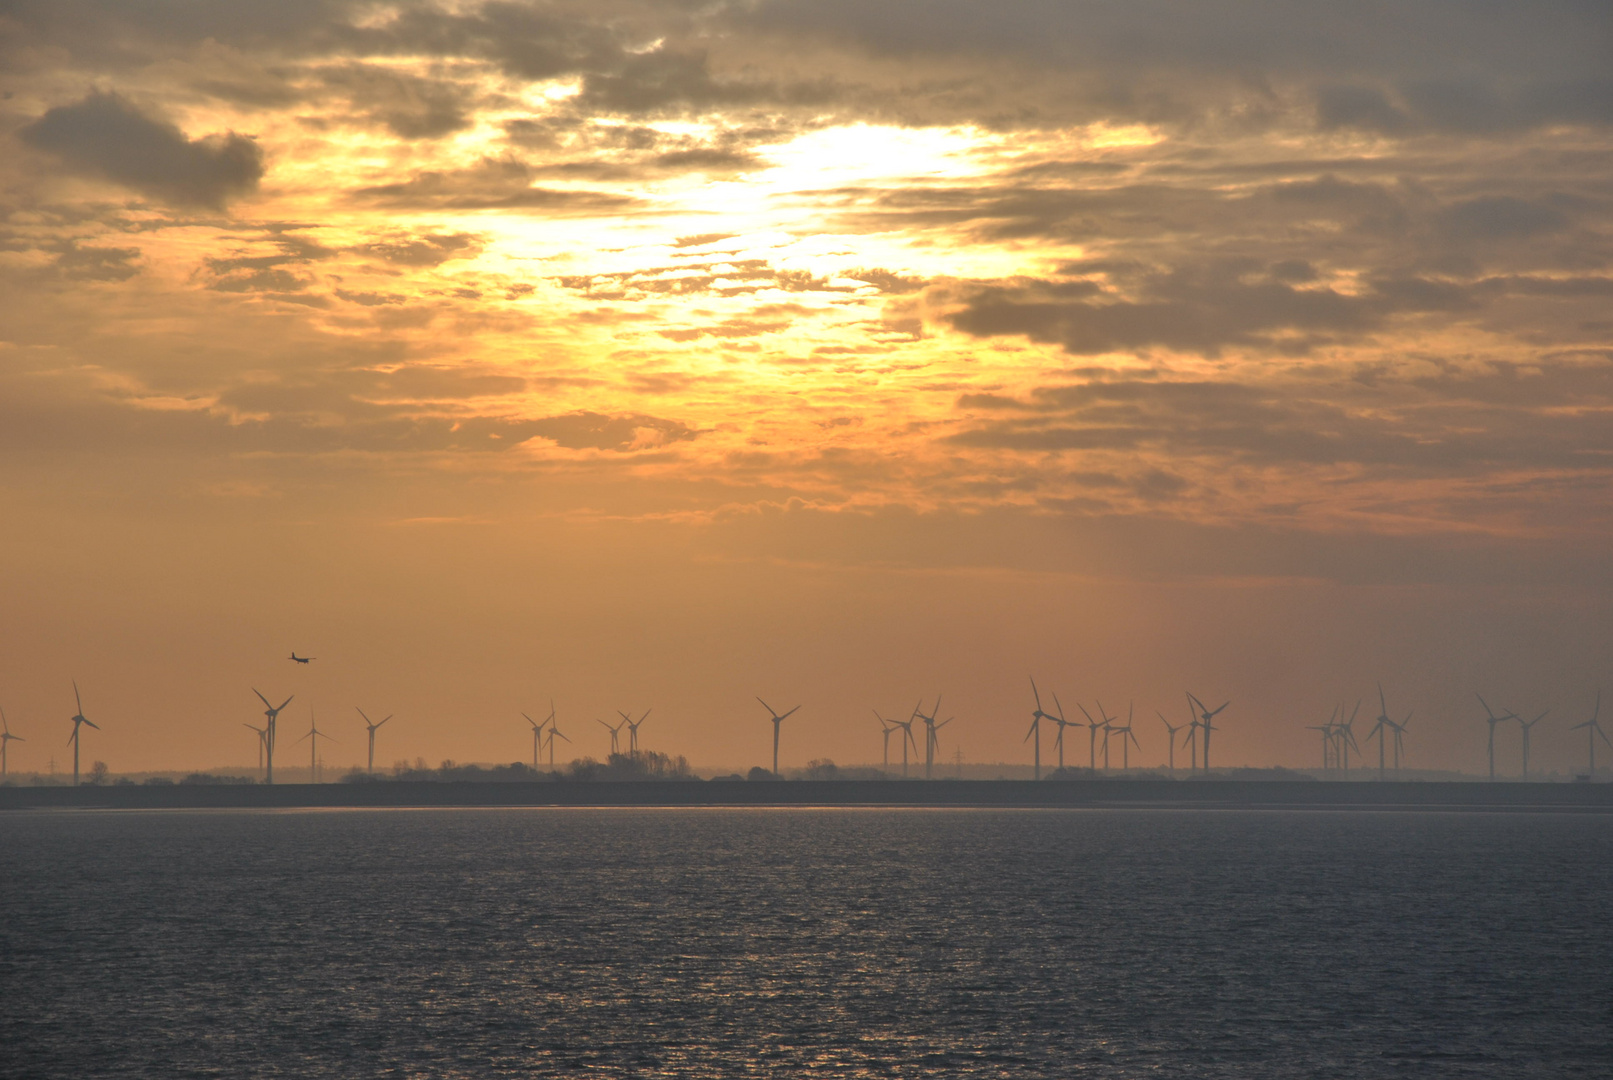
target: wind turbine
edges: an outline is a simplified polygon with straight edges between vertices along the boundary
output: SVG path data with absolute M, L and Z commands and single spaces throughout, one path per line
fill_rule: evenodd
M 362 709 L 355 707 L 363 719 L 367 727 L 368 739 L 368 764 L 367 771 L 373 775 L 373 765 L 376 730 L 392 718 L 391 714 L 379 722 L 372 723 Z
M 1096 732 L 1105 725 L 1093 720 L 1091 715 L 1079 701 L 1078 706 L 1086 717 L 1089 730 L 1089 771 L 1096 774 Z M 1102 713 L 1101 702 L 1098 707 Z
M 1397 723 L 1392 721 L 1394 753 L 1394 766 L 1398 778 L 1401 771 L 1401 762 L 1403 754 L 1403 735 L 1412 716 L 1412 712 L 1408 712 L 1407 716 L 1401 721 Z
M 1033 779 L 1040 780 L 1040 722 L 1045 718 L 1051 720 L 1052 716 L 1044 712 L 1041 706 L 1038 690 L 1032 676 L 1030 680 L 1035 700 L 1035 708 L 1032 714 L 1032 722 L 1025 738 L 1022 742 L 1034 740 L 1033 765 Z
M 1122 768 L 1123 772 L 1129 771 L 1129 745 L 1138 745 L 1140 751 L 1140 745 L 1132 729 L 1134 713 L 1134 702 L 1128 706 L 1128 724 L 1123 727 L 1115 726 L 1113 730 L 1120 733 L 1122 737 L 1123 763 Z
M 1319 725 L 1308 725 L 1306 729 L 1319 731 L 1322 739 L 1323 759 L 1323 770 L 1325 774 L 1330 768 L 1330 755 L 1336 756 L 1335 740 L 1337 739 L 1337 720 L 1339 709 L 1337 705 L 1326 723 Z
M 908 776 L 908 768 L 909 764 L 908 751 L 910 746 L 916 751 L 916 741 L 912 733 L 912 725 L 918 714 L 918 706 L 915 706 L 915 710 L 906 721 L 894 720 L 889 721 L 893 728 L 900 727 L 904 734 L 899 740 L 902 747 L 902 775 L 905 780 Z
M 74 754 L 73 785 L 78 787 L 79 781 L 79 767 L 80 731 L 83 724 L 99 730 L 98 726 L 82 714 L 82 707 L 81 698 L 75 681 L 73 682 L 78 712 L 72 717 L 73 729 L 68 741 L 73 746 Z
M 883 741 L 882 754 L 882 769 L 889 770 L 889 739 L 892 733 L 896 730 L 898 725 L 882 716 L 876 708 L 873 713 L 881 724 Z
M 556 736 L 570 743 L 570 739 L 558 730 L 552 703 L 551 713 L 546 721 L 549 726 L 549 732 L 546 740 L 549 752 L 549 766 L 552 773 L 554 769 L 554 740 Z
M 1058 725 L 1058 732 L 1055 739 L 1055 746 L 1058 752 L 1059 769 L 1061 772 L 1065 768 L 1064 757 L 1064 739 L 1065 729 L 1070 726 L 1080 726 L 1066 720 L 1062 711 L 1062 706 L 1057 697 L 1056 693 L 1053 693 L 1057 712 L 1056 716 L 1049 715 L 1045 718 Z
M 941 696 L 938 692 L 937 701 L 930 714 L 926 715 L 915 709 L 915 717 L 924 721 L 926 728 L 926 780 L 932 779 L 933 764 L 935 754 L 938 749 L 938 731 L 953 719 L 953 717 L 936 724 Z
M 629 730 L 629 756 L 636 759 L 638 750 L 637 741 L 638 729 L 647 718 L 653 709 L 647 709 L 637 722 L 633 721 L 628 713 L 619 710 L 619 714 L 623 717 Z
M 533 756 L 533 773 L 538 772 L 539 755 L 542 733 L 546 722 L 542 723 L 533 720 L 529 715 L 522 712 L 521 714 L 532 727 L 534 741 Z
M 266 737 L 267 728 L 260 728 L 254 725 L 248 724 L 243 722 L 243 725 L 254 731 L 258 736 L 259 752 L 259 769 L 264 768 L 264 761 Z
M 265 714 L 266 720 L 265 734 L 263 735 L 265 755 L 265 784 L 273 784 L 273 765 L 277 720 L 278 715 L 293 699 L 294 695 L 289 697 L 278 706 L 274 706 L 267 698 L 254 688 L 253 691 L 266 706 Z
M 1527 779 L 1528 774 L 1531 732 L 1534 725 L 1544 718 L 1551 710 L 1549 708 L 1538 715 L 1533 720 L 1526 722 L 1520 717 L 1515 717 L 1520 724 L 1522 731 L 1522 752 L 1523 778 Z
M 1168 732 L 1168 768 L 1174 774 L 1174 739 L 1176 732 L 1182 729 L 1184 725 L 1172 726 L 1161 711 L 1155 710 Z
M 9 725 L 4 716 L 3 709 L 0 709 L 0 777 L 6 776 L 8 772 L 7 752 L 9 741 L 26 741 L 26 740 L 9 732 Z M 1594 762 L 1594 745 L 1593 747 L 1593 764 Z
M 1104 737 L 1104 769 L 1106 774 L 1110 769 L 1110 761 L 1109 746 L 1111 734 L 1117 729 L 1113 722 L 1116 718 L 1109 718 L 1100 701 L 1095 700 L 1100 714 L 1103 719 L 1102 729 Z
M 314 711 L 310 707 L 310 731 L 296 741 L 300 742 L 304 739 L 310 740 L 310 783 L 317 783 L 317 738 L 325 738 L 330 741 L 338 741 L 323 732 L 318 731 L 315 722 Z
M 619 755 L 619 733 L 625 724 L 625 721 L 613 727 L 604 721 L 596 718 L 596 722 L 606 729 L 610 733 L 611 745 L 610 753 L 613 757 Z
M 1509 712 L 1498 717 L 1481 696 L 1476 691 L 1476 696 L 1486 711 L 1489 728 L 1488 735 L 1488 746 L 1489 778 L 1492 783 L 1496 780 L 1495 757 L 1495 730 L 1498 725 L 1510 719 L 1521 720 L 1516 714 Z
M 1600 691 L 1598 690 L 1593 715 L 1587 722 L 1572 726 L 1571 730 L 1586 729 L 1588 733 L 1589 753 L 1589 779 L 1594 781 L 1595 775 L 1595 739 L 1600 736 L 1609 746 L 1613 747 L 1607 736 L 1600 727 L 1599 723 Z M 3 756 L 0 757 L 0 773 L 3 773 Z M 0 750 L 1 756 L 4 750 Z
M 1362 702 L 1360 698 L 1351 713 L 1349 720 L 1337 725 L 1338 738 L 1337 751 L 1344 778 L 1348 779 L 1349 759 L 1349 753 L 1353 748 L 1359 758 L 1360 754 L 1359 745 L 1353 733 L 1353 725 L 1357 717 Z M 1342 703 L 1340 709 L 1342 715 Z
M 1187 696 L 1190 702 L 1198 707 L 1200 714 L 1199 725 L 1203 732 L 1203 770 L 1207 776 L 1210 771 L 1210 750 L 1211 734 L 1214 729 L 1213 722 L 1213 717 L 1229 706 L 1230 700 L 1213 710 L 1207 709 L 1202 702 L 1189 692 Z
M 759 697 L 756 698 L 768 711 L 773 724 L 773 766 L 772 771 L 774 776 L 778 776 L 778 752 L 780 733 L 780 728 L 782 721 L 799 709 L 800 704 L 781 715 Z

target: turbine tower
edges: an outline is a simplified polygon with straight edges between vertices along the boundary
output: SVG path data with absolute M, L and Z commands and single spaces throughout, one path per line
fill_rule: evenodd
M 68 741 L 73 747 L 73 785 L 77 787 L 79 783 L 80 749 L 80 731 L 83 724 L 100 731 L 99 727 L 82 714 L 82 707 L 81 698 L 75 681 L 73 682 L 78 712 L 72 717 L 73 729 Z
M 258 769 L 262 770 L 264 766 L 265 744 L 266 728 L 260 728 L 254 725 L 248 724 L 243 722 L 243 726 L 247 727 L 258 735 L 259 757 Z
M 1078 706 L 1086 717 L 1089 730 L 1089 772 L 1096 774 L 1096 732 L 1105 725 L 1095 721 L 1083 705 L 1078 702 Z M 1102 714 L 1101 702 L 1099 707 Z
M 552 703 L 551 712 L 546 722 L 550 726 L 546 741 L 548 746 L 549 764 L 550 771 L 554 772 L 554 740 L 556 736 L 570 743 L 570 738 L 559 732 Z
M 1523 778 L 1527 779 L 1528 774 L 1530 750 L 1530 739 L 1533 726 L 1542 720 L 1551 710 L 1548 708 L 1538 715 L 1533 720 L 1525 722 L 1520 717 L 1516 717 L 1522 729 L 1522 756 Z
M 1476 692 L 1476 696 L 1486 710 L 1488 727 L 1488 750 L 1489 778 L 1492 783 L 1496 780 L 1495 756 L 1495 730 L 1498 725 L 1508 720 L 1522 720 L 1514 714 L 1510 712 L 1497 716 L 1481 696 Z
M 882 751 L 882 769 L 889 771 L 889 740 L 892 733 L 897 729 L 898 725 L 882 716 L 876 708 L 874 714 L 881 725 L 883 746 Z
M 1055 692 L 1053 695 L 1057 712 L 1057 716 L 1049 715 L 1045 717 L 1058 726 L 1058 730 L 1055 740 L 1055 747 L 1058 753 L 1059 770 L 1062 771 L 1065 767 L 1064 754 L 1064 741 L 1065 729 L 1070 726 L 1080 726 L 1071 722 L 1067 721 L 1062 711 L 1062 706 Z
M 1182 730 L 1184 725 L 1171 725 L 1162 712 L 1155 710 L 1168 732 L 1168 769 L 1174 774 L 1174 738 L 1177 731 Z
M 1132 729 L 1134 714 L 1134 702 L 1128 705 L 1128 724 L 1123 727 L 1116 725 L 1113 730 L 1121 734 L 1123 757 L 1122 772 L 1129 771 L 1129 745 L 1138 745 L 1140 751 L 1140 745 Z
M 623 717 L 629 731 L 629 756 L 636 759 L 638 751 L 638 729 L 653 709 L 647 709 L 637 722 L 633 721 L 628 713 L 619 710 L 619 714 Z
M 1213 710 L 1207 709 L 1202 702 L 1189 692 L 1187 695 L 1190 702 L 1198 708 L 1200 714 L 1199 721 L 1199 726 L 1203 732 L 1203 771 L 1207 777 L 1210 771 L 1210 753 L 1211 735 L 1214 727 L 1212 718 L 1229 706 L 1230 700 Z
M 1359 698 L 1348 721 L 1337 725 L 1338 738 L 1337 745 L 1337 754 L 1342 770 L 1344 779 L 1348 779 L 1349 753 L 1353 748 L 1359 758 L 1360 754 L 1359 745 L 1353 733 L 1353 725 L 1357 717 L 1362 702 Z M 1342 713 L 1342 704 L 1339 711 Z
M 780 715 L 758 696 L 757 700 L 768 710 L 773 726 L 773 765 L 772 772 L 774 776 L 778 776 L 778 754 L 780 734 L 780 728 L 782 721 L 799 709 L 799 705 Z
M 278 715 L 293 699 L 294 695 L 289 697 L 278 706 L 274 706 L 262 693 L 254 688 L 253 692 L 265 705 L 266 726 L 262 737 L 264 742 L 265 784 L 273 784 L 273 765 L 277 720 Z
M 1390 722 L 1393 730 L 1394 766 L 1398 778 L 1401 772 L 1403 752 L 1403 737 L 1413 713 L 1409 711 L 1407 715 L 1401 722 Z
M 611 745 L 610 754 L 616 757 L 619 753 L 619 734 L 626 721 L 619 723 L 614 727 L 602 720 L 596 718 L 596 722 L 606 729 L 610 733 Z
M 915 718 L 924 721 L 926 729 L 926 780 L 932 779 L 934 758 L 939 746 L 938 731 L 954 718 L 936 723 L 941 696 L 938 692 L 937 701 L 930 714 L 926 715 L 915 709 Z
M 3 709 L 0 709 L 0 777 L 6 776 L 8 772 L 7 749 L 10 741 L 26 741 L 26 740 L 9 732 L 9 725 L 4 716 Z M 1593 747 L 1593 763 L 1594 761 L 1594 745 Z
M 368 761 L 367 770 L 372 775 L 374 771 L 373 765 L 376 731 L 393 717 L 391 713 L 381 721 L 372 723 L 362 709 L 355 707 L 363 719 L 367 727 L 368 739 Z
M 1045 713 L 1041 706 L 1038 690 L 1032 676 L 1030 680 L 1035 700 L 1035 708 L 1032 714 L 1032 722 L 1025 738 L 1022 742 L 1034 740 L 1033 763 L 1033 779 L 1040 780 L 1040 743 L 1039 726 L 1042 718 L 1053 719 L 1050 715 Z
M 1594 781 L 1596 771 L 1595 764 L 1595 739 L 1600 736 L 1609 746 L 1613 747 L 1607 736 L 1600 727 L 1599 723 L 1600 691 L 1598 690 L 1593 715 L 1589 720 L 1578 725 L 1574 725 L 1571 730 L 1586 729 L 1588 733 L 1589 767 L 1588 779 Z M 3 773 L 3 756 L 0 757 L 0 773 Z M 0 750 L 1 756 L 4 750 Z
M 902 728 L 903 734 L 899 741 L 902 747 L 902 775 L 904 779 L 908 778 L 909 759 L 908 755 L 909 747 L 916 750 L 916 743 L 912 731 L 912 725 L 918 714 L 918 705 L 906 721 L 894 720 L 888 721 L 892 726 Z
M 317 743 L 319 738 L 324 738 L 335 743 L 334 738 L 323 732 L 318 731 L 315 721 L 314 711 L 310 707 L 310 731 L 296 741 L 300 742 L 304 739 L 310 740 L 310 783 L 317 783 Z
M 527 721 L 532 728 L 534 742 L 533 749 L 533 763 L 532 768 L 534 773 L 538 772 L 539 760 L 539 755 L 544 724 L 533 720 L 529 715 L 522 712 L 521 714 Z

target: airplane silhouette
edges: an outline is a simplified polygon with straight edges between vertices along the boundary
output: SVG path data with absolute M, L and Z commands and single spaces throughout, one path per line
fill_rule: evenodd
M 293 650 L 289 658 L 294 661 L 301 664 L 309 664 L 315 657 L 298 657 Z

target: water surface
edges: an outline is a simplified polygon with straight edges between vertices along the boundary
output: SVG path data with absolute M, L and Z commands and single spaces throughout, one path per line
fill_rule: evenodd
M 747 809 L 513 809 L 462 811 L 9 813 L 0 820 L 0 1073 L 8 1077 L 734 1076 L 1608 1077 L 1613 1059 L 1613 818 L 1563 814 Z

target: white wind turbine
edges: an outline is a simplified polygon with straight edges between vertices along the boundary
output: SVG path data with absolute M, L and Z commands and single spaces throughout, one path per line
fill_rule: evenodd
M 259 761 L 258 768 L 261 770 L 264 766 L 264 760 L 267 728 L 260 728 L 254 725 L 243 722 L 243 726 L 247 727 L 258 735 Z
M 72 717 L 73 729 L 68 741 L 73 747 L 73 785 L 78 787 L 80 768 L 80 731 L 83 724 L 100 731 L 97 725 L 83 715 L 81 698 L 75 680 L 73 683 L 77 708 L 76 714 Z
M 933 767 L 935 755 L 939 748 L 938 731 L 954 719 L 949 717 L 946 721 L 936 722 L 942 695 L 938 694 L 937 701 L 930 714 L 926 715 L 921 712 L 915 712 L 915 718 L 924 721 L 926 728 L 926 780 L 932 779 Z
M 374 771 L 373 765 L 376 731 L 393 717 L 391 713 L 381 721 L 372 723 L 362 709 L 355 708 L 360 714 L 367 728 L 368 740 L 368 761 L 367 770 L 372 775 Z
M 1062 706 L 1055 692 L 1054 697 L 1057 715 L 1047 715 L 1046 718 L 1057 725 L 1058 729 L 1055 739 L 1055 748 L 1058 754 L 1058 767 L 1061 772 L 1065 768 L 1064 751 L 1065 728 L 1073 726 L 1081 726 L 1077 723 L 1071 722 L 1066 719 L 1062 711 Z
M 554 772 L 554 740 L 556 736 L 570 743 L 571 739 L 558 730 L 554 705 L 551 700 L 551 712 L 545 722 L 550 726 L 546 740 L 548 748 L 549 765 L 550 771 Z
M 1040 780 L 1040 722 L 1045 718 L 1051 720 L 1052 716 L 1043 711 L 1034 678 L 1030 677 L 1030 681 L 1035 701 L 1035 708 L 1032 714 L 1032 722 L 1026 736 L 1023 741 L 1034 741 L 1033 762 L 1033 779 Z
M 1531 732 L 1534 725 L 1540 722 L 1551 711 L 1549 707 L 1530 721 L 1523 721 L 1521 717 L 1515 717 L 1520 724 L 1522 735 L 1522 775 L 1525 780 L 1528 776 Z
M 266 724 L 263 736 L 265 769 L 265 784 L 273 784 L 273 765 L 278 714 L 293 700 L 294 695 L 290 696 L 278 706 L 274 706 L 261 692 L 253 688 L 254 694 L 259 697 L 266 707 L 265 712 Z
M 1203 748 L 1202 755 L 1204 772 L 1207 776 L 1210 771 L 1210 750 L 1211 734 L 1214 729 L 1213 718 L 1230 705 L 1230 701 L 1225 702 L 1220 706 L 1213 710 L 1208 709 L 1202 702 L 1189 692 L 1187 695 L 1190 703 L 1197 706 L 1199 713 L 1198 727 L 1203 733 Z
M 1495 730 L 1498 725 L 1510 719 L 1516 720 L 1520 719 L 1513 713 L 1509 712 L 1499 716 L 1493 712 L 1481 695 L 1475 694 L 1487 712 L 1488 734 L 1488 750 L 1489 778 L 1492 783 L 1496 780 L 1495 755 Z
M 626 721 L 619 723 L 614 727 L 602 720 L 596 718 L 596 722 L 606 729 L 609 733 L 611 742 L 610 747 L 610 756 L 619 756 L 619 734 Z
M 889 767 L 889 740 L 892 733 L 897 730 L 898 726 L 895 722 L 885 719 L 877 710 L 873 711 L 882 728 L 882 769 L 888 771 Z
M 326 733 L 318 731 L 315 721 L 314 711 L 310 707 L 310 731 L 296 741 L 300 742 L 304 739 L 310 740 L 310 783 L 317 783 L 318 768 L 317 745 L 319 738 L 324 738 L 332 742 L 338 741 Z
M 542 741 L 542 734 L 546 721 L 542 723 L 533 720 L 529 715 L 522 712 L 521 714 L 527 721 L 532 728 L 534 742 L 533 747 L 533 763 L 532 768 L 534 773 L 538 772 L 540 748 Z
M 26 741 L 26 740 L 9 732 L 9 725 L 1 708 L 0 711 L 0 778 L 8 775 L 8 768 L 7 749 L 10 741 Z
M 894 720 L 889 721 L 893 728 L 900 727 L 904 733 L 899 740 L 902 748 L 902 775 L 904 779 L 908 778 L 909 770 L 909 747 L 916 751 L 916 741 L 912 732 L 912 725 L 918 714 L 918 705 L 906 721 Z
M 623 717 L 629 731 L 629 757 L 636 759 L 638 752 L 638 729 L 645 721 L 653 709 L 647 709 L 640 717 L 638 721 L 633 721 L 628 713 L 619 710 L 619 714 Z
M 774 776 L 778 776 L 778 755 L 780 735 L 780 728 L 783 720 L 790 716 L 802 706 L 798 705 L 781 715 L 758 696 L 757 700 L 768 710 L 773 726 L 773 767 L 772 771 Z
M 1157 714 L 1168 731 L 1168 769 L 1174 774 L 1174 738 L 1177 732 L 1186 725 L 1171 725 L 1162 712 L 1156 710 Z
M 1586 729 L 1588 734 L 1589 766 L 1588 778 L 1593 781 L 1596 773 L 1595 760 L 1595 754 L 1596 738 L 1600 738 L 1612 748 L 1613 744 L 1602 730 L 1599 724 L 1600 693 L 1598 689 L 1593 715 L 1587 722 L 1572 726 L 1571 730 Z

